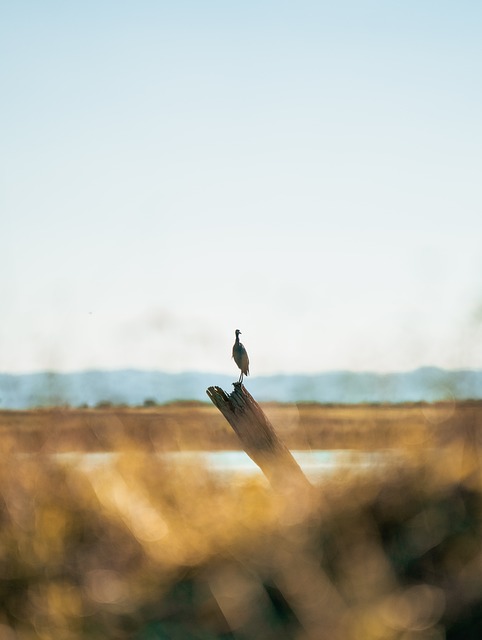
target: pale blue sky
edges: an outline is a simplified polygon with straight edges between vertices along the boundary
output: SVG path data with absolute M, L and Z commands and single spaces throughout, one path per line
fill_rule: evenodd
M 482 4 L 476 1 L 417 0 L 405 2 L 229 1 L 39 2 L 0 2 L 0 79 L 1 85 L 0 218 L 0 371 L 134 367 L 170 370 L 234 371 L 229 352 L 237 327 L 250 354 L 252 374 L 350 369 L 385 371 L 421 366 L 482 367 Z

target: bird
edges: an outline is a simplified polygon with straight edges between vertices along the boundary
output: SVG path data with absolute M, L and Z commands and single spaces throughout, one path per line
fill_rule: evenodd
M 238 328 L 235 331 L 235 336 L 236 336 L 232 351 L 232 357 L 234 358 L 235 362 L 241 371 L 238 383 L 242 383 L 243 375 L 249 375 L 249 360 L 247 352 L 243 344 L 239 340 L 239 336 L 241 332 Z

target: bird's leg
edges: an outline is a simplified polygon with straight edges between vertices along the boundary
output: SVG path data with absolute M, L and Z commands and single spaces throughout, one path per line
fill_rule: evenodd
M 242 383 L 243 377 L 243 373 L 241 370 L 240 378 L 239 376 L 238 383 Z

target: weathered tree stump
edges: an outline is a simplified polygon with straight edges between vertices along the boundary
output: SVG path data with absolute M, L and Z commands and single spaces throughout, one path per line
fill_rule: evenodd
M 216 386 L 209 387 L 206 391 L 213 404 L 219 409 L 240 439 L 244 449 L 251 459 L 257 464 L 273 486 L 278 488 L 295 483 L 311 487 L 310 483 L 289 450 L 277 435 L 272 425 L 258 404 L 242 384 L 238 382 L 233 384 L 234 390 L 231 394 L 227 394 L 224 390 Z

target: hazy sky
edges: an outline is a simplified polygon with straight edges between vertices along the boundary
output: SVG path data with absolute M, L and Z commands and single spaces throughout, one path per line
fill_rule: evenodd
M 237 327 L 250 354 L 252 375 L 274 372 L 307 372 L 346 368 L 379 371 L 408 369 L 423 365 L 482 368 L 482 4 L 477 0 L 291 1 L 85 0 L 81 2 L 0 0 L 0 302 L 0 370 L 15 372 L 129 367 L 236 372 L 229 355 Z

